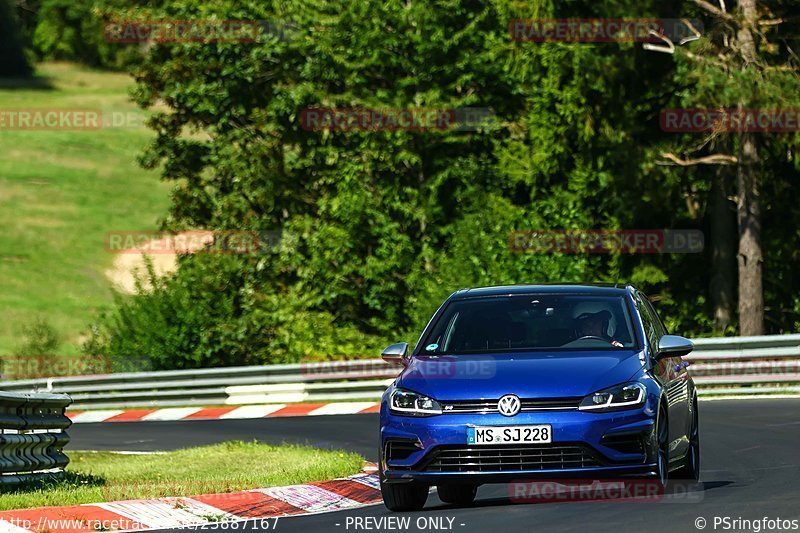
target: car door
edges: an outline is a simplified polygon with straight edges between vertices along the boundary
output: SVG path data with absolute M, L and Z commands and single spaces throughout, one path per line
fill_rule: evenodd
M 687 374 L 680 357 L 666 357 L 654 363 L 653 368 L 654 375 L 664 388 L 667 399 L 669 422 L 670 458 L 682 456 L 688 444 L 686 440 L 687 404 Z M 637 292 L 637 304 L 642 320 L 651 357 L 655 357 L 660 339 L 667 331 L 651 304 L 644 294 Z

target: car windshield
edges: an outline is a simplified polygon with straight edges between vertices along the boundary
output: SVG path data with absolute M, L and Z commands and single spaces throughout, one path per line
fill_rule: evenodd
M 529 294 L 520 296 L 494 297 L 455 300 L 448 304 L 423 342 L 419 355 L 460 354 L 537 350 L 613 350 L 637 348 L 629 308 L 622 296 L 594 296 L 575 294 L 543 295 Z

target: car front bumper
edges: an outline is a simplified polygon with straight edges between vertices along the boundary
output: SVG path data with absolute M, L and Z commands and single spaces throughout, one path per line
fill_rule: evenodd
M 576 410 L 523 412 L 513 417 L 506 417 L 497 413 L 479 414 L 445 414 L 428 417 L 399 416 L 389 412 L 384 402 L 381 412 L 381 461 L 379 466 L 384 482 L 423 482 L 433 484 L 449 481 L 472 482 L 477 484 L 532 479 L 600 479 L 649 475 L 656 470 L 655 415 L 649 403 L 639 409 L 602 413 Z M 453 449 L 468 455 L 488 447 L 484 446 L 467 445 L 467 427 L 472 426 L 501 426 L 550 424 L 552 428 L 552 444 L 536 446 L 556 449 L 560 446 L 579 446 L 586 449 L 593 459 L 591 466 L 549 468 L 543 464 L 533 469 L 497 468 L 485 465 L 472 467 L 469 462 L 455 470 L 439 467 L 431 469 L 430 464 L 442 450 Z M 387 449 L 388 443 L 399 443 L 405 451 L 400 457 Z M 519 444 L 494 446 L 525 447 Z

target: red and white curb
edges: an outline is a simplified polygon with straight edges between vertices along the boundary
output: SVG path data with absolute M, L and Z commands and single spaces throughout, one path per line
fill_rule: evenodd
M 46 531 L 50 533 L 70 533 L 106 531 L 135 531 L 205 525 L 250 519 L 275 520 L 284 517 L 349 509 L 375 504 L 381 501 L 378 476 L 365 469 L 364 473 L 342 479 L 291 486 L 256 489 L 238 492 L 186 497 L 174 497 L 7 511 L 0 512 L 0 533 L 32 533 Z
M 380 402 L 335 402 L 326 404 L 318 403 L 281 404 L 234 406 L 202 408 L 173 408 L 151 409 L 67 411 L 67 416 L 75 423 L 150 421 L 209 420 L 240 419 L 253 419 L 273 417 L 312 416 L 379 413 Z
M 141 409 L 128 410 L 116 409 L 77 411 L 67 411 L 66 415 L 75 423 L 158 421 L 202 420 L 251 419 L 279 417 L 337 415 L 376 413 L 380 411 L 380 402 L 334 402 L 332 403 L 309 403 L 246 405 L 242 406 Z M 748 397 L 714 397 L 700 396 L 700 401 L 709 401 L 741 398 L 757 399 Z M 789 398 L 797 396 L 760 396 L 758 399 L 775 398 Z

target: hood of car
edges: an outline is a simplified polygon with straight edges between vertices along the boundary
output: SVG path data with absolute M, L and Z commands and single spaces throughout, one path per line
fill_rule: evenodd
M 489 355 L 425 356 L 413 357 L 398 379 L 396 386 L 423 394 L 441 401 L 485 399 L 497 399 L 506 394 L 515 394 L 521 398 L 549 398 L 580 397 L 632 379 L 644 366 L 642 352 L 630 350 L 597 351 L 590 351 L 506 353 Z

